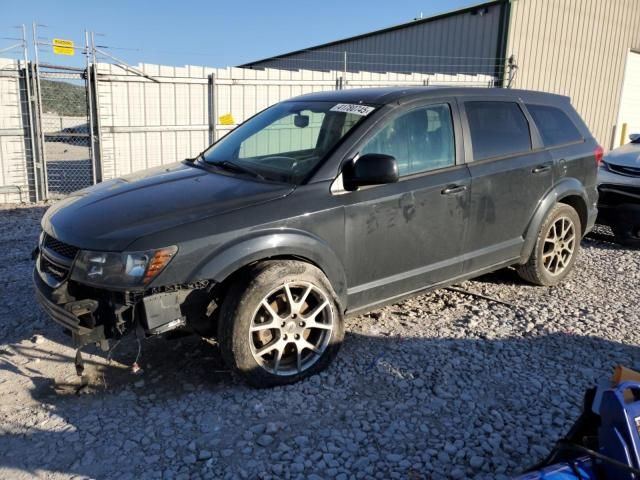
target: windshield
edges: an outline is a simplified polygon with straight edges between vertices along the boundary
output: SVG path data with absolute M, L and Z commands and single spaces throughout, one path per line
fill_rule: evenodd
M 335 102 L 313 102 L 295 101 L 276 104 L 257 115 L 231 132 L 203 153 L 203 159 L 208 163 L 254 175 L 268 180 L 298 184 L 323 161 L 326 155 L 367 115 L 373 111 L 375 107 L 359 104 L 343 104 Z

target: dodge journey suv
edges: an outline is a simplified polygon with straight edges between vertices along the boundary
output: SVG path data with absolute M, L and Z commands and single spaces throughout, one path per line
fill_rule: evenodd
M 566 97 L 518 90 L 426 87 L 347 90 L 308 94 L 266 108 L 193 159 L 105 182 L 71 195 L 49 209 L 43 219 L 34 273 L 37 297 L 44 310 L 70 333 L 77 347 L 96 343 L 107 349 L 109 342 L 137 329 L 149 337 L 180 328 L 218 339 L 224 360 L 255 386 L 272 386 L 296 381 L 324 369 L 336 355 L 344 335 L 343 317 L 372 309 L 404 297 L 513 265 L 524 279 L 539 285 L 556 285 L 565 278 L 574 265 L 582 236 L 592 228 L 597 212 L 596 172 L 602 151 Z

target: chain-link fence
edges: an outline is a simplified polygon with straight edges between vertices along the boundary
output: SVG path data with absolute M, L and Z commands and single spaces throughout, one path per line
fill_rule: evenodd
M 31 66 L 28 61 L 24 28 L 20 33 L 12 32 L 9 37 L 1 38 L 10 45 L 0 45 L 0 82 L 0 202 L 10 203 L 40 200 L 39 165 L 36 161 L 37 153 L 33 132 L 31 128 L 33 116 L 31 97 Z
M 351 74 L 366 72 L 384 74 L 428 74 L 434 77 L 433 82 L 438 85 L 497 86 L 508 86 L 515 71 L 513 62 L 508 58 L 472 56 L 433 56 L 387 52 L 370 52 L 346 50 L 342 51 L 326 49 L 308 49 L 245 65 L 248 68 L 264 68 L 294 70 L 303 69 L 319 71 L 339 71 L 344 78 Z
M 89 186 L 93 183 L 93 177 L 90 134 L 90 121 L 88 111 L 88 88 L 86 70 L 47 65 L 40 65 L 38 82 L 40 111 L 40 124 L 46 173 L 47 189 L 49 198 L 61 196 Z

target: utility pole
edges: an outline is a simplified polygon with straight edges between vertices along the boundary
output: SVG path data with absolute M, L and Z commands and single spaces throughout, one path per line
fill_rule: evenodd
M 22 38 L 22 42 L 24 62 L 24 70 L 27 107 L 27 115 L 29 123 L 29 138 L 31 153 L 31 161 L 33 166 L 34 178 L 34 197 L 36 202 L 40 200 L 40 192 L 39 188 L 40 182 L 40 173 L 38 169 L 42 164 L 38 162 L 38 158 L 36 150 L 35 137 L 36 133 L 34 113 L 34 106 L 32 101 L 31 78 L 31 74 L 28 56 L 28 49 L 26 28 L 25 24 L 21 24 Z

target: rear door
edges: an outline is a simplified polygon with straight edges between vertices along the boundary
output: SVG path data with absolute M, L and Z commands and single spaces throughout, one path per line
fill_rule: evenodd
M 538 204 L 553 184 L 553 161 L 549 152 L 542 149 L 537 132 L 521 103 L 514 99 L 498 99 L 484 100 L 468 99 L 463 102 L 466 152 L 472 152 L 468 165 L 471 177 L 470 216 L 466 248 L 468 256 L 464 269 L 467 274 L 489 267 L 507 263 L 519 258 L 524 241 L 524 234 Z
M 592 201 L 595 201 L 596 168 L 593 155 L 595 145 L 587 127 L 567 101 L 563 103 L 547 104 L 537 101 L 525 102 L 525 106 L 536 125 L 543 144 L 553 158 L 555 167 L 554 174 L 556 182 L 560 179 L 566 177 L 577 178 L 587 189 Z M 588 138 L 592 142 L 591 146 L 584 145 Z
M 452 98 L 406 107 L 390 114 L 390 118 L 383 120 L 376 130 L 355 149 L 361 154 L 378 153 L 392 155 L 398 160 L 400 179 L 397 183 L 367 187 L 340 195 L 345 207 L 345 232 L 349 303 L 351 309 L 362 308 L 461 275 L 463 262 L 462 252 L 470 183 L 470 177 L 462 158 L 461 131 L 456 103 Z

